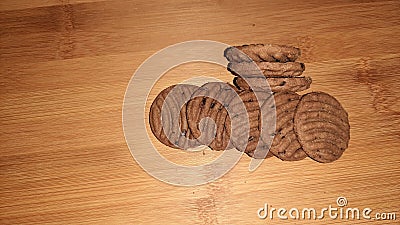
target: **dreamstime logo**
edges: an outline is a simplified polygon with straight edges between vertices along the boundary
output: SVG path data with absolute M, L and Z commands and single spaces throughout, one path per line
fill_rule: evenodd
M 288 210 L 285 208 L 275 208 L 265 203 L 264 207 L 260 208 L 257 212 L 257 216 L 261 219 L 271 219 L 277 218 L 283 220 L 293 219 L 310 220 L 320 220 L 326 218 L 327 215 L 331 219 L 337 219 L 346 220 L 353 219 L 361 220 L 359 219 L 376 220 L 396 220 L 396 213 L 392 212 L 375 212 L 370 208 L 368 207 L 360 209 L 361 208 L 355 208 L 345 207 L 349 204 L 345 197 L 338 197 L 336 201 L 337 207 L 330 205 L 328 207 L 318 210 L 314 208 L 310 207 L 306 208 L 292 208 Z
M 139 165 L 149 174 L 155 178 L 170 184 L 186 186 L 192 186 L 207 183 L 215 180 L 227 173 L 238 161 L 243 153 L 238 151 L 225 151 L 217 158 L 212 162 L 198 166 L 187 166 L 175 164 L 162 156 L 153 145 L 148 135 L 146 128 L 145 106 L 148 98 L 149 92 L 160 77 L 169 70 L 182 64 L 192 62 L 205 62 L 212 63 L 226 67 L 228 62 L 223 56 L 224 50 L 230 46 L 223 43 L 212 41 L 198 40 L 200 41 L 190 41 L 176 44 L 163 49 L 146 59 L 136 71 L 130 81 L 126 90 L 123 106 L 123 126 L 126 142 L 133 156 Z M 263 140 L 265 144 L 270 145 L 272 141 L 275 128 L 275 101 L 269 101 L 270 107 L 265 107 L 271 111 L 267 112 L 261 111 L 261 135 L 266 134 L 267 140 Z M 246 115 L 245 132 L 249 133 L 249 125 L 247 112 L 244 106 L 243 102 L 236 108 L 241 112 L 232 112 L 228 110 L 228 115 L 241 113 Z M 262 93 L 255 93 L 257 99 L 267 99 L 267 95 L 272 96 L 272 92 L 268 90 L 269 85 L 264 77 L 265 86 L 267 90 Z M 263 159 L 252 159 L 249 166 L 250 171 L 255 170 L 261 163 Z M 218 97 L 210 95 L 205 97 L 210 97 L 225 105 L 225 100 L 223 96 Z M 163 120 L 161 125 L 168 127 L 178 126 L 176 124 L 167 122 Z M 177 101 L 178 106 L 182 106 L 191 98 Z M 202 77 L 204 81 L 215 80 L 215 78 L 209 77 Z M 165 107 L 162 107 L 161 114 L 163 119 Z M 259 70 L 255 63 L 253 62 L 254 69 Z M 232 130 L 234 130 L 236 125 L 232 123 Z M 187 139 L 188 144 L 194 141 Z M 190 83 L 190 80 L 181 83 Z M 176 117 L 171 119 L 179 121 Z M 205 120 L 207 124 L 210 119 Z M 258 72 L 262 75 L 262 71 Z M 174 87 L 170 93 L 174 91 Z M 170 136 L 167 137 L 171 140 Z
M 344 197 L 338 197 L 336 202 L 339 207 L 343 207 L 347 205 L 348 203 L 346 198 Z

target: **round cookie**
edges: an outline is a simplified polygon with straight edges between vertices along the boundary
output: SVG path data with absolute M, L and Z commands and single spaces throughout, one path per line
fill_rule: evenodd
M 246 80 L 241 77 L 235 77 L 233 81 L 234 85 L 240 90 L 249 90 L 250 88 L 249 84 L 245 81 L 247 80 L 253 88 L 253 90 L 266 90 L 270 89 L 273 92 L 284 92 L 288 91 L 295 92 L 299 92 L 310 88 L 312 81 L 311 77 L 266 77 L 268 78 L 260 77 L 246 77 Z M 267 86 L 265 80 L 269 83 L 269 87 Z
M 304 150 L 309 157 L 319 162 L 326 163 L 338 160 L 348 146 L 350 135 L 350 127 L 348 119 L 348 114 L 338 101 L 332 96 L 323 92 L 312 92 L 302 96 L 295 113 L 294 122 L 294 126 L 296 134 L 301 145 Z
M 252 45 L 235 46 L 227 48 L 224 52 L 224 56 L 231 62 L 248 62 L 252 61 L 259 62 L 265 61 L 266 62 L 293 62 L 299 57 L 301 53 L 299 48 L 288 46 L 283 45 L 263 44 L 250 44 Z
M 233 146 L 238 150 L 247 153 L 251 154 L 255 150 L 264 146 L 260 141 L 260 137 L 262 125 L 261 122 L 262 121 L 261 116 L 260 105 L 261 105 L 270 98 L 272 98 L 272 94 L 268 92 L 258 92 L 256 93 L 250 90 L 246 90 L 239 93 L 239 98 L 234 98 L 230 104 L 229 103 L 228 111 L 230 114 L 232 126 L 232 136 L 231 138 Z M 267 121 L 269 119 L 263 118 Z
M 188 125 L 192 133 L 194 138 L 198 139 L 201 144 L 207 145 L 214 150 L 226 150 L 229 146 L 230 132 L 225 124 L 230 121 L 226 108 L 231 99 L 237 95 L 237 89 L 231 85 L 221 82 L 211 82 L 205 84 L 194 93 L 187 105 L 187 111 Z M 203 122 L 200 121 L 205 118 L 208 118 Z M 213 127 L 215 123 L 216 127 Z
M 304 151 L 303 151 L 294 131 L 294 115 L 296 108 L 301 96 L 293 92 L 280 92 L 275 94 L 274 98 L 276 107 L 276 129 L 270 152 L 282 160 L 287 161 L 295 161 L 303 159 L 307 157 Z
M 295 62 L 280 63 L 278 62 L 239 62 L 241 63 L 233 62 L 229 62 L 227 68 L 233 75 L 238 76 L 258 76 L 263 75 L 267 77 L 293 77 L 301 75 L 305 69 L 305 65 L 303 63 Z
M 176 84 L 178 85 L 173 85 L 161 91 L 157 96 L 150 107 L 149 118 L 149 122 L 152 132 L 160 142 L 170 147 L 175 148 L 186 149 L 198 146 L 200 144 L 194 140 L 188 140 L 193 138 L 189 129 L 188 128 L 186 110 L 186 104 L 190 97 L 199 87 L 194 85 L 182 84 Z
M 269 151 L 270 147 L 270 146 L 266 144 L 260 139 L 260 143 L 261 142 L 257 149 L 254 149 L 256 150 L 250 152 L 246 152 L 246 154 L 250 157 L 257 159 L 264 159 L 269 158 L 273 156 L 275 156 Z

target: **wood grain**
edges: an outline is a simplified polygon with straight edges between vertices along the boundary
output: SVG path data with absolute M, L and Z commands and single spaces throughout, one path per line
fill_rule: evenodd
M 351 1 L 224 1 L 115 1 L 78 0 L 74 1 L 16 1 L 4 0 L 0 5 L 0 224 L 249 224 L 284 223 L 309 224 L 308 220 L 260 220 L 255 212 L 266 203 L 275 207 L 314 207 L 318 209 L 334 204 L 338 196 L 346 196 L 350 207 L 371 208 L 376 212 L 395 212 L 400 218 L 400 102 L 400 5 L 398 1 L 361 0 Z M 125 142 L 121 121 L 122 107 L 125 90 L 133 73 L 144 60 L 160 49 L 175 43 L 195 39 L 215 40 L 233 45 L 249 43 L 267 43 L 288 44 L 301 47 L 303 54 L 300 60 L 306 63 L 305 74 L 313 78 L 312 90 L 326 91 L 336 97 L 349 113 L 351 132 L 350 146 L 338 161 L 328 164 L 321 164 L 308 159 L 297 162 L 283 162 L 275 158 L 268 159 L 254 172 L 248 172 L 249 158 L 244 156 L 230 172 L 215 182 L 197 187 L 179 187 L 166 184 L 155 179 L 142 170 L 132 157 Z M 195 76 L 211 76 L 230 83 L 233 77 L 222 67 L 198 63 L 172 69 L 159 80 L 152 90 L 145 108 L 146 112 L 157 93 L 165 87 Z M 165 147 L 151 136 L 154 144 L 165 157 L 175 162 L 190 165 L 197 165 L 214 159 L 219 153 L 207 151 L 190 154 Z M 334 220 L 328 219 L 312 221 L 321 224 L 398 224 L 399 217 L 396 221 L 353 220 Z

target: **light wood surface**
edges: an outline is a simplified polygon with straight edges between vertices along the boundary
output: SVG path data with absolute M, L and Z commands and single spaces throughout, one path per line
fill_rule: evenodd
M 293 208 L 314 207 L 318 209 L 336 204 L 336 197 L 343 196 L 348 199 L 348 207 L 370 208 L 377 212 L 396 212 L 398 219 L 393 221 L 323 219 L 312 222 L 323 224 L 344 223 L 398 224 L 400 219 L 400 100 L 400 1 L 225 1 L 98 1 L 94 0 L 54 1 L 2 0 L 0 7 L 0 224 L 279 224 L 284 223 L 309 224 L 310 220 L 260 220 L 255 212 L 266 203 L 275 207 Z M 275 158 L 268 159 L 254 172 L 248 172 L 249 158 L 245 155 L 232 170 L 220 179 L 209 184 L 193 187 L 178 187 L 161 182 L 148 175 L 134 160 L 125 142 L 122 126 L 122 107 L 125 90 L 133 73 L 143 61 L 157 51 L 172 44 L 195 39 L 213 40 L 231 44 L 266 43 L 287 44 L 301 47 L 303 54 L 300 60 L 306 63 L 306 75 L 313 77 L 312 90 L 325 91 L 336 97 L 348 111 L 351 127 L 350 147 L 338 161 L 328 164 L 321 164 L 308 159 L 297 162 L 283 162 Z M 224 68 L 200 63 L 184 65 L 166 73 L 152 89 L 146 109 L 159 91 L 168 86 L 194 76 L 212 76 L 228 82 L 233 78 Z M 218 153 L 207 151 L 190 154 L 167 148 L 159 143 L 151 136 L 155 145 L 165 157 L 175 162 L 190 165 L 204 163 L 217 157 Z

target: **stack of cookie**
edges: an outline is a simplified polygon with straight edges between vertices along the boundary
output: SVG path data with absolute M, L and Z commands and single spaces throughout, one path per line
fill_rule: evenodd
M 150 126 L 153 133 L 159 141 L 166 145 L 174 148 L 187 149 L 202 145 L 207 145 L 213 150 L 223 150 L 235 148 L 254 158 L 264 158 L 275 156 L 285 161 L 295 161 L 309 157 L 319 162 L 331 162 L 339 158 L 348 146 L 350 135 L 348 117 L 347 113 L 336 99 L 328 94 L 320 92 L 312 92 L 302 96 L 296 93 L 308 89 L 312 78 L 301 76 L 305 68 L 304 64 L 295 61 L 300 55 L 300 49 L 287 46 L 257 44 L 232 47 L 225 50 L 224 55 L 229 60 L 228 69 L 235 77 L 233 81 L 234 85 L 221 82 L 213 82 L 207 83 L 200 87 L 186 84 L 177 84 L 163 90 L 155 99 L 150 109 Z M 270 124 L 277 124 L 273 128 Z
M 291 46 L 255 44 L 227 48 L 223 55 L 229 60 L 228 69 L 235 77 L 232 81 L 238 89 L 244 91 L 272 91 L 274 96 L 276 111 L 276 128 L 270 151 L 274 155 L 284 161 L 294 161 L 303 159 L 309 156 L 318 162 L 330 162 L 339 158 L 348 145 L 349 139 L 349 125 L 347 113 L 336 99 L 326 93 L 314 92 L 301 96 L 295 93 L 309 89 L 312 82 L 311 77 L 301 76 L 305 68 L 304 64 L 296 61 L 301 54 L 300 49 Z M 256 158 L 260 158 L 264 155 L 261 151 L 261 157 L 254 155 L 249 155 Z
M 246 90 L 250 89 L 250 85 L 254 89 L 266 89 L 265 84 L 265 79 L 266 79 L 272 92 L 291 91 L 296 92 L 305 90 L 310 87 L 312 80 L 310 77 L 301 76 L 305 68 L 305 64 L 296 61 L 301 54 L 300 49 L 288 46 L 274 45 L 252 44 L 227 48 L 224 53 L 224 56 L 229 60 L 228 69 L 232 74 L 236 76 L 233 81 L 236 86 L 241 90 Z
M 237 46 L 228 48 L 224 51 L 224 55 L 229 62 L 227 68 L 235 77 L 232 81 L 239 90 L 248 91 L 273 91 L 276 108 L 276 129 L 270 150 L 272 154 L 286 161 L 294 161 L 303 159 L 307 157 L 296 137 L 293 120 L 295 109 L 301 97 L 294 92 L 306 90 L 311 86 L 312 78 L 301 76 L 306 66 L 300 62 L 296 62 L 301 53 L 300 49 L 294 47 L 277 45 L 252 44 L 250 45 Z M 256 158 L 263 158 L 264 154 L 259 151 L 261 155 L 255 154 L 249 155 Z

